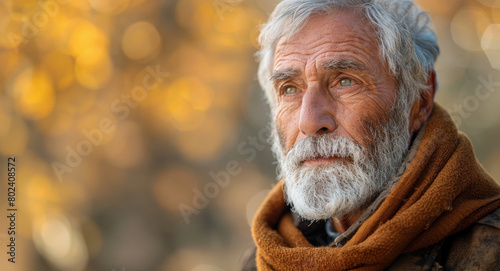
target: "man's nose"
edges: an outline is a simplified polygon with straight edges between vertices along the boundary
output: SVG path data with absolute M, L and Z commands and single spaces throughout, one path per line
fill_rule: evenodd
M 302 99 L 300 114 L 299 127 L 300 132 L 306 136 L 316 136 L 333 132 L 337 127 L 334 114 L 334 100 L 330 95 L 327 89 L 324 89 L 319 86 L 311 86 L 306 91 Z

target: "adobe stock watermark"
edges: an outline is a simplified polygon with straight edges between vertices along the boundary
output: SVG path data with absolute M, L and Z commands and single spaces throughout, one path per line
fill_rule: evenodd
M 244 169 L 237 160 L 231 160 L 226 165 L 225 169 L 218 172 L 210 172 L 209 175 L 212 180 L 204 185 L 202 189 L 193 188 L 193 194 L 192 205 L 182 203 L 177 206 L 183 217 L 186 224 L 191 223 L 191 216 L 200 214 L 202 210 L 206 208 L 210 202 L 210 200 L 215 198 L 220 194 L 221 190 L 227 187 L 230 183 L 233 177 L 241 173 Z M 237 145 L 237 151 L 241 156 L 245 156 L 245 160 L 250 163 L 254 161 L 258 155 L 258 152 L 263 151 L 270 143 L 268 137 L 269 128 L 266 126 L 258 132 L 257 136 L 250 136 L 244 141 Z
M 97 128 L 90 130 L 85 129 L 81 131 L 84 138 L 78 142 L 75 146 L 65 146 L 66 154 L 64 163 L 56 161 L 52 161 L 52 167 L 59 181 L 63 181 L 63 175 L 67 173 L 71 173 L 82 163 L 83 159 L 91 154 L 95 146 L 99 146 L 103 141 L 105 135 L 113 132 L 116 126 L 111 119 L 104 117 L 98 121 Z M 118 119 L 124 121 L 129 115 L 131 109 L 137 108 L 138 104 L 146 99 L 148 92 L 156 88 L 170 73 L 161 71 L 159 64 L 155 67 L 147 66 L 145 69 L 146 73 L 142 79 L 142 84 L 134 86 L 128 94 L 122 94 L 120 98 L 115 99 L 110 106 L 111 112 L 117 115 Z
M 21 43 L 25 44 L 30 40 L 37 36 L 40 30 L 46 27 L 49 22 L 50 18 L 54 18 L 58 14 L 60 10 L 60 5 L 68 4 L 69 0 L 38 0 L 38 8 L 29 18 L 25 16 L 21 17 L 22 25 L 18 35 L 12 31 L 7 34 L 7 37 L 13 49 L 18 53 L 18 48 Z
M 463 121 L 471 116 L 471 113 L 476 111 L 479 109 L 481 102 L 486 100 L 490 98 L 500 86 L 500 82 L 494 82 L 492 74 L 490 74 L 487 79 L 482 76 L 477 77 L 480 83 L 475 89 L 474 95 L 470 95 L 465 98 L 460 104 L 454 104 L 450 113 L 456 124 L 459 128 L 462 125 Z
M 228 12 L 232 12 L 236 6 L 240 5 L 243 1 L 244 0 L 214 0 L 212 4 L 214 5 L 215 10 L 221 21 L 224 20 L 224 15 Z

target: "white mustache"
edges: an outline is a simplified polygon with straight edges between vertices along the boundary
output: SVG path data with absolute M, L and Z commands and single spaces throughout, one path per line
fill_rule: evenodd
M 351 158 L 354 162 L 358 162 L 364 158 L 365 148 L 359 144 L 341 136 L 321 135 L 319 136 L 309 136 L 301 140 L 294 145 L 286 155 L 285 161 L 286 161 L 292 165 L 297 166 L 305 161 L 320 158 L 327 158 L 336 157 L 344 159 Z

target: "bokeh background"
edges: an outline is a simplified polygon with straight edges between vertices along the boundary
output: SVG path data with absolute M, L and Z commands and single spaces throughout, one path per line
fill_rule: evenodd
M 275 5 L 275 0 L 8 0 L 0 2 L 0 154 L 3 164 L 0 168 L 0 270 L 72 270 L 191 270 L 196 271 L 235 270 L 243 250 L 251 245 L 250 224 L 255 211 L 275 181 L 275 164 L 266 139 L 269 112 L 255 77 L 257 66 L 253 55 L 259 47 L 256 41 L 259 28 Z M 472 139 L 478 159 L 496 179 L 500 178 L 500 0 L 419 0 L 419 4 L 432 15 L 442 52 L 437 64 L 440 85 L 436 100 L 450 110 L 460 128 Z M 17 251 L 15 264 L 7 262 L 7 157 L 17 157 Z

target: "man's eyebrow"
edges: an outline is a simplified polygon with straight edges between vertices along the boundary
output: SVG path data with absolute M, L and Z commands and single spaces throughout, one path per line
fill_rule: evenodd
M 271 80 L 276 83 L 282 81 L 287 80 L 300 74 L 301 73 L 297 70 L 293 68 L 288 68 L 286 69 L 273 71 L 270 77 Z
M 356 70 L 361 71 L 366 70 L 366 66 L 362 63 L 356 60 L 348 59 L 334 59 L 324 62 L 323 67 L 328 70 Z M 271 80 L 275 83 L 287 80 L 301 74 L 299 73 L 301 72 L 293 68 L 286 68 L 288 69 L 277 70 L 273 71 L 270 77 Z
M 362 63 L 356 60 L 348 59 L 333 59 L 328 61 L 323 64 L 323 67 L 328 70 L 354 70 L 361 71 L 366 70 L 366 66 Z

